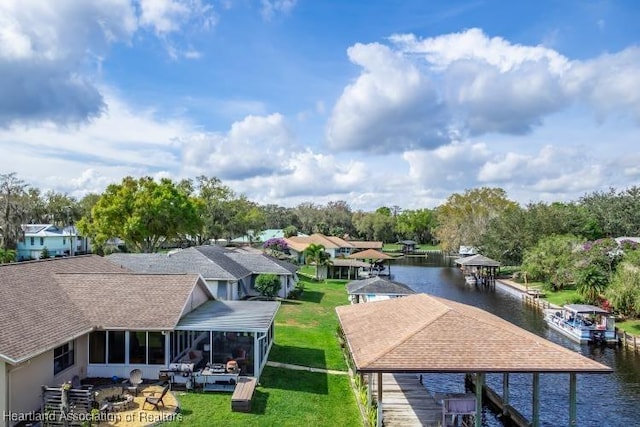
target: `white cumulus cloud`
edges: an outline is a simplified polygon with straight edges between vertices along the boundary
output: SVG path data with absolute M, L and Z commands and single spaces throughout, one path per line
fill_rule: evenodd
M 341 150 L 355 150 L 375 152 L 399 151 L 424 146 L 437 146 L 448 140 L 444 110 L 434 87 L 427 77 L 408 59 L 384 45 L 375 44 L 356 44 L 348 49 L 348 54 L 351 61 L 364 69 L 355 82 L 346 87 L 334 107 L 327 126 L 327 140 L 330 148 Z

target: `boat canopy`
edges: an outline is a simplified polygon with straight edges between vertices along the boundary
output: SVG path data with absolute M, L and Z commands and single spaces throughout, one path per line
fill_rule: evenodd
M 599 307 L 593 305 L 583 304 L 569 304 L 564 306 L 564 308 L 570 311 L 577 313 L 601 314 L 607 315 L 611 313 Z

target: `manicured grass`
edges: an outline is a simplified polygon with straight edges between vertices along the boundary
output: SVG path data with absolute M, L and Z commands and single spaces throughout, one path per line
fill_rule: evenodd
M 346 370 L 346 364 L 336 334 L 338 324 L 335 306 L 348 304 L 344 281 L 337 281 L 315 282 L 301 276 L 300 280 L 304 283 L 305 290 L 299 300 L 283 302 L 276 318 L 275 342 L 270 354 L 270 360 L 285 363 L 314 367 L 338 370 Z
M 218 392 L 183 393 L 178 395 L 182 411 L 180 415 L 183 419 L 163 425 L 205 427 L 214 426 L 362 426 L 363 423 L 348 376 L 286 369 L 266 366 L 263 372 L 252 403 L 251 413 L 231 412 L 231 394 Z M 306 366 L 346 371 L 346 365 L 335 333 L 338 324 L 335 306 L 348 304 L 344 281 L 315 282 L 300 276 L 306 289 L 300 299 L 283 301 L 276 318 L 274 343 L 268 360 Z
M 250 413 L 231 412 L 231 393 L 213 392 L 179 393 L 178 397 L 182 410 L 180 415 L 183 419 L 162 425 L 203 427 L 218 426 L 322 426 L 362 426 L 362 421 L 355 402 L 355 398 L 350 386 L 348 376 L 296 371 L 281 368 L 265 367 L 252 402 L 252 409 Z
M 631 319 L 627 320 L 621 321 L 616 321 L 616 327 L 628 333 L 633 335 L 640 336 L 640 319 Z
M 567 289 L 554 292 L 546 291 L 545 299 L 549 302 L 557 305 L 562 306 L 566 304 L 577 303 L 583 300 L 582 298 L 575 289 Z

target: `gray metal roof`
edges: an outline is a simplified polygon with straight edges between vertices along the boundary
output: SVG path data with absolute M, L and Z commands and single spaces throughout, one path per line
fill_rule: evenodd
M 280 302 L 274 301 L 208 301 L 182 318 L 174 330 L 213 331 L 259 332 L 266 332 L 270 327 L 280 306 Z
M 472 256 L 460 258 L 456 259 L 455 262 L 460 265 L 467 266 L 472 266 L 493 267 L 498 267 L 501 265 L 500 262 L 494 260 L 482 255 L 478 254 Z
M 346 286 L 349 294 L 377 294 L 404 295 L 415 294 L 415 291 L 407 285 L 403 283 L 390 280 L 382 277 L 377 276 L 368 279 L 351 281 Z

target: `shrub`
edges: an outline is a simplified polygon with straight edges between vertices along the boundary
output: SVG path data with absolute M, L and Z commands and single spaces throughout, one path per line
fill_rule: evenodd
M 277 294 L 280 289 L 280 280 L 278 276 L 274 274 L 260 274 L 256 279 L 255 285 L 255 289 L 262 295 L 269 298 L 274 298 Z

